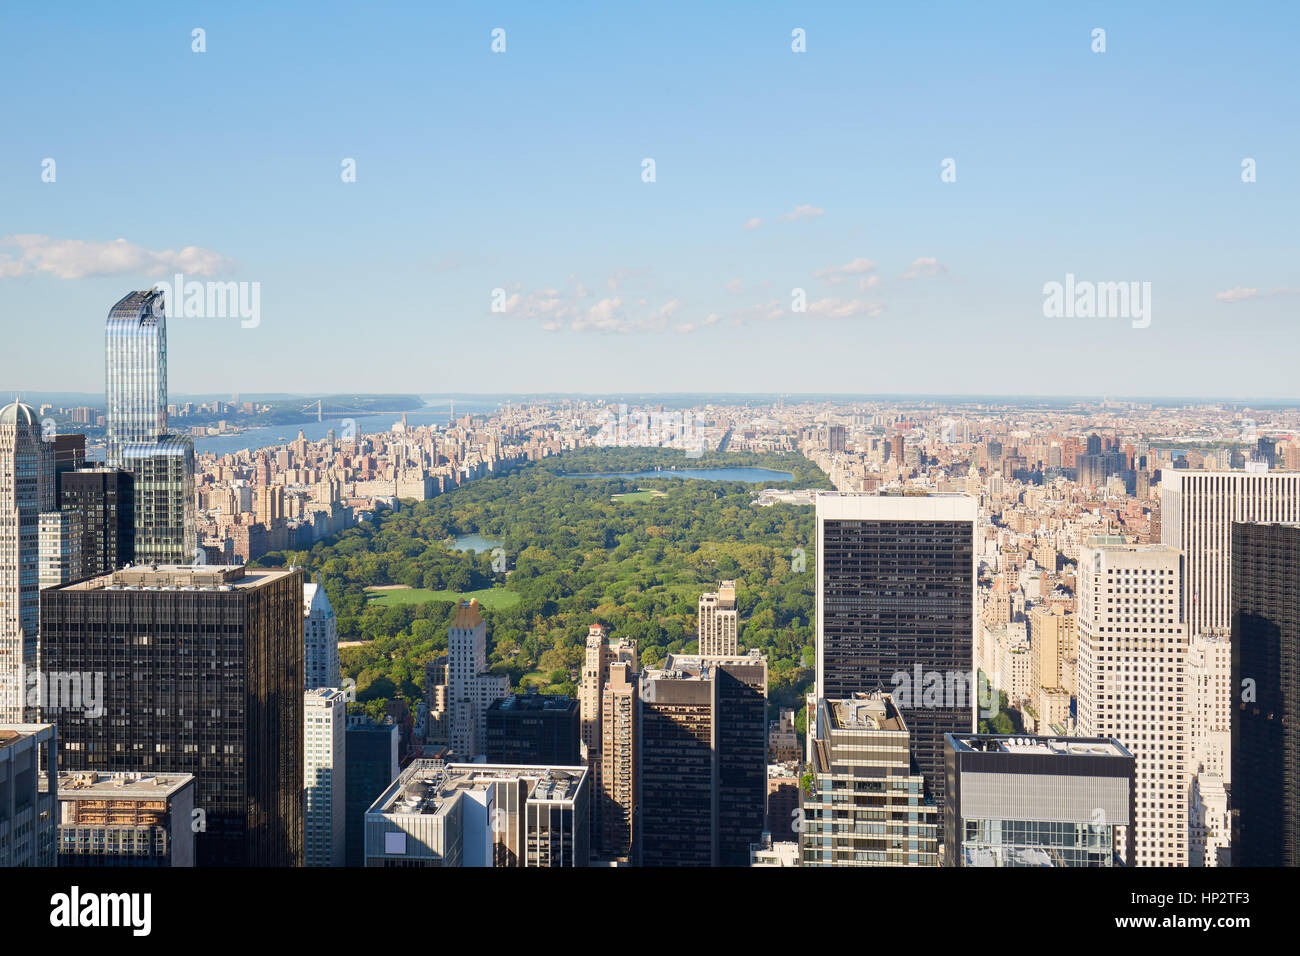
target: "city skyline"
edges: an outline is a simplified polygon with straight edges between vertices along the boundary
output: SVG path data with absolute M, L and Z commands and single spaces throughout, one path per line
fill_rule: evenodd
M 103 374 L 95 333 L 105 302 L 180 274 L 190 281 L 259 285 L 258 319 L 171 317 L 172 380 L 214 394 L 275 385 L 305 393 L 333 376 L 358 391 L 518 389 L 522 393 L 568 391 L 579 368 L 584 390 L 954 393 L 1022 393 L 1291 396 L 1284 342 L 1300 285 L 1289 233 L 1295 205 L 1285 191 L 1296 130 L 1270 121 L 1295 105 L 1282 81 L 1294 11 L 1231 19 L 1199 10 L 1179 20 L 1108 5 L 1079 12 L 1024 9 L 1009 23 L 952 5 L 926 17 L 910 11 L 790 11 L 775 6 L 663 7 L 654 22 L 599 8 L 555 22 L 523 6 L 433 11 L 397 4 L 342 23 L 299 5 L 253 18 L 245 11 L 185 13 L 147 4 L 129 11 L 77 13 L 85 32 L 67 31 L 69 13 L 16 9 L 0 39 L 0 72 L 14 92 L 10 147 L 0 162 L 0 308 L 35 316 L 59 350 L 0 358 L 0 381 L 27 392 L 42 384 L 92 392 Z M 1144 318 L 1045 318 L 1047 285 L 1151 283 Z M 138 103 L 159 123 L 108 123 L 117 102 Z M 110 80 L 87 87 L 49 78 L 110 69 Z M 113 52 L 145 45 L 153 56 L 125 64 Z M 55 134 L 39 118 L 52 109 L 68 120 Z M 400 31 L 409 57 L 386 53 Z M 818 351 L 853 356 L 844 363 L 817 361 Z M 1013 380 L 998 370 L 1010 354 L 1018 361 Z M 655 181 L 642 181 L 644 159 L 654 159 Z

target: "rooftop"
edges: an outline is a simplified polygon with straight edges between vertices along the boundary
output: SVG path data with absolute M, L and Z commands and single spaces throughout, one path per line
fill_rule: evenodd
M 483 790 L 494 784 L 517 781 L 528 784 L 528 800 L 536 802 L 571 802 L 582 785 L 587 772 L 586 767 L 557 767 L 480 764 L 444 764 L 441 760 L 415 760 L 373 804 L 368 812 L 396 815 L 434 815 L 440 813 L 464 792 Z
M 202 565 L 146 565 L 130 566 L 122 570 L 62 586 L 60 590 L 94 591 L 103 590 L 229 591 L 253 589 L 295 572 L 283 569 L 252 569 L 245 566 Z
M 949 735 L 947 737 L 956 752 L 985 752 L 1040 756 L 1083 756 L 1132 757 L 1131 753 L 1113 738 L 1088 738 L 1055 736 L 975 734 L 971 735 Z
M 59 799 L 63 801 L 91 799 L 126 799 L 149 800 L 163 798 L 173 795 L 194 782 L 194 775 L 187 773 L 157 774 L 123 773 L 104 773 L 93 771 L 68 771 L 59 773 L 58 780 Z

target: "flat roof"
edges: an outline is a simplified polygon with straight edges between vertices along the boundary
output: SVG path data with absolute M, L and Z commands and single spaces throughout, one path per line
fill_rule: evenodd
M 957 735 L 947 734 L 956 752 L 987 752 L 1020 755 L 1049 756 L 1099 756 L 1123 758 L 1134 756 L 1115 738 L 1086 738 L 1059 736 L 975 734 L 971 735 Z
M 587 767 L 475 764 L 446 764 L 438 760 L 415 760 L 384 792 L 366 812 L 393 815 L 436 815 L 452 805 L 453 801 L 464 792 L 482 790 L 495 783 L 522 781 L 528 783 L 528 801 L 565 803 L 573 800 L 587 774 Z
M 61 771 L 58 776 L 59 800 L 106 799 L 126 799 L 149 800 L 172 796 L 195 781 L 194 774 L 184 773 L 150 774 L 130 773 L 105 773 L 93 771 Z
M 60 586 L 54 589 L 77 591 L 119 591 L 142 590 L 186 591 L 216 591 L 249 590 L 294 573 L 292 569 L 270 569 L 250 568 L 240 565 L 201 565 L 135 565 L 107 574 Z

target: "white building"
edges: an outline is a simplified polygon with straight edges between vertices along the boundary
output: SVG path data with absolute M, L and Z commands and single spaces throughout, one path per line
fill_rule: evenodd
M 54 509 L 55 492 L 52 443 L 43 440 L 41 423 L 32 407 L 16 401 L 0 409 L 0 722 L 21 722 L 36 718 L 36 708 L 25 704 L 29 677 L 37 667 L 39 604 L 39 515 Z
M 341 687 L 337 618 L 324 589 L 319 583 L 305 583 L 303 589 L 304 603 L 305 689 Z
M 346 831 L 346 696 L 340 689 L 316 688 L 306 692 L 304 704 L 304 866 L 344 866 Z
M 509 694 L 509 677 L 487 673 L 486 658 L 486 624 L 481 615 L 478 600 L 459 603 L 449 630 L 447 684 L 450 713 L 449 741 L 452 751 L 463 760 L 472 760 L 484 753 L 486 742 L 486 710 L 491 703 Z
M 699 655 L 705 657 L 722 657 L 735 656 L 738 652 L 738 613 L 736 603 L 736 587 L 734 581 L 722 581 L 718 591 L 705 593 L 699 598 L 697 625 Z
M 1173 547 L 1128 545 L 1116 535 L 1092 537 L 1081 552 L 1079 567 L 1077 712 L 1080 737 L 1114 737 L 1136 757 L 1136 801 L 1135 866 L 1188 866 L 1188 783 L 1189 727 L 1187 673 L 1188 643 L 1182 617 L 1181 554 Z
M 1165 470 L 1162 477 L 1161 542 L 1183 550 L 1186 559 L 1185 616 L 1190 633 L 1231 628 L 1231 526 L 1233 522 L 1300 522 L 1300 473 L 1196 472 Z
M 47 511 L 40 514 L 38 527 L 39 585 L 41 589 L 68 583 L 82 576 L 83 567 L 81 546 L 82 542 L 82 525 L 78 513 L 67 511 Z

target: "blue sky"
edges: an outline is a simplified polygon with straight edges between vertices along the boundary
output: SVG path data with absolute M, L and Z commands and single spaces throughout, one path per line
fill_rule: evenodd
M 1297 10 L 1293 4 L 1179 4 L 1174 15 L 1113 4 L 362 4 L 135 3 L 64 9 L 5 4 L 0 26 L 0 316 L 22 332 L 0 356 L 0 388 L 101 391 L 102 323 L 113 301 L 189 266 L 187 278 L 261 283 L 260 325 L 219 317 L 169 321 L 171 390 L 178 392 L 361 391 L 703 391 L 1300 396 L 1295 380 L 1300 298 Z M 1151 321 L 1043 317 L 1043 285 L 1070 273 L 1082 280 L 1151 282 Z M 791 52 L 792 29 L 806 30 L 807 53 Z M 1257 182 L 1240 181 L 1244 157 L 1257 161 Z M 343 159 L 356 159 L 357 182 L 340 181 Z M 792 312 L 792 289 L 804 288 L 809 311 Z M 206 30 L 206 53 L 191 52 L 192 29 Z M 941 182 L 941 162 L 955 159 L 957 182 Z M 56 160 L 56 182 L 41 182 L 43 159 Z M 1106 29 L 1106 52 L 1091 51 L 1095 27 Z M 490 50 L 496 27 L 506 30 L 505 53 Z M 505 313 L 491 311 L 493 289 L 504 289 Z M 641 181 L 644 158 L 655 160 L 655 182 Z

